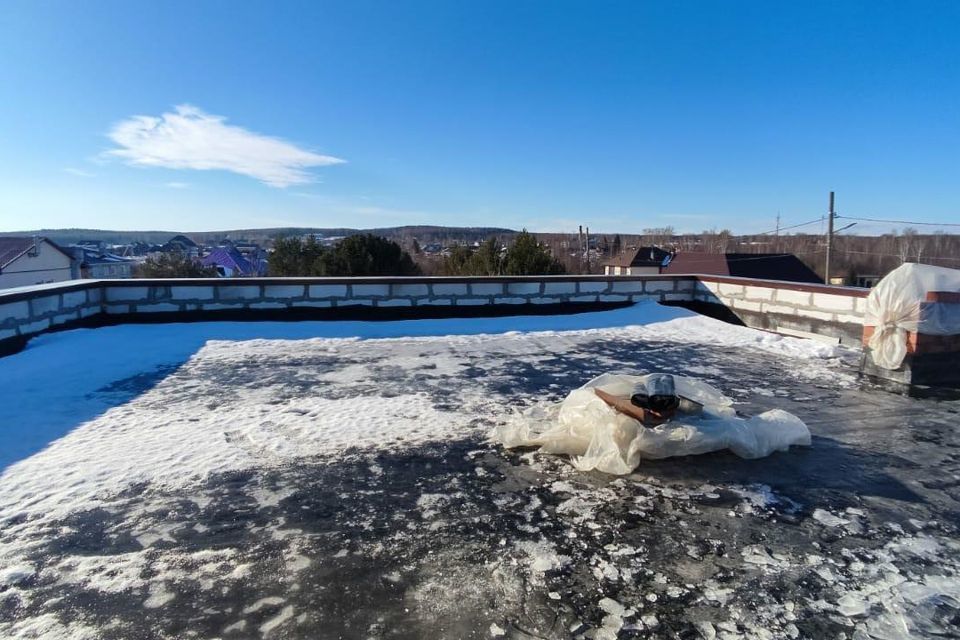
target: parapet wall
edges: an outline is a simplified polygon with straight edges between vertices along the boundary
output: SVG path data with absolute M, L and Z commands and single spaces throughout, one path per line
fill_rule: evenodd
M 468 307 L 498 305 L 523 305 L 627 303 L 643 300 L 691 300 L 695 280 L 670 278 L 618 280 L 586 278 L 533 278 L 519 277 L 506 279 L 490 278 L 433 278 L 277 279 L 196 281 L 186 284 L 170 281 L 106 281 L 103 285 L 103 309 L 106 314 L 150 313 L 235 310 L 277 310 L 303 308 L 377 307 L 382 308 L 425 307 Z
M 849 346 L 859 346 L 861 342 L 867 289 L 774 281 L 754 280 L 703 275 L 698 277 L 693 299 L 696 303 L 718 306 L 748 326 L 790 335 L 835 339 Z M 700 310 L 710 314 L 709 308 Z
M 32 337 L 51 330 L 129 322 L 156 322 L 225 319 L 233 320 L 366 318 L 371 319 L 547 313 L 596 310 L 647 300 L 689 307 L 758 328 L 789 333 L 814 334 L 859 344 L 862 324 L 864 290 L 771 281 L 691 275 L 646 275 L 642 276 L 576 276 L 348 278 L 171 279 L 123 280 L 83 280 L 0 291 L 0 354 L 19 350 Z

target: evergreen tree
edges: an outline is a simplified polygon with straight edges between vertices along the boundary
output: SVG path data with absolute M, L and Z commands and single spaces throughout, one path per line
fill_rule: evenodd
M 341 241 L 332 251 L 324 253 L 321 258 L 326 276 L 365 276 L 416 275 L 420 272 L 410 255 L 396 243 L 371 234 L 349 236 Z
M 474 275 L 473 270 L 474 266 L 472 262 L 473 256 L 473 252 L 467 247 L 460 245 L 454 245 L 450 251 L 449 255 L 444 257 L 438 269 L 440 275 L 451 276 Z
M 310 235 L 305 241 L 295 237 L 278 239 L 274 245 L 274 250 L 269 259 L 269 273 L 273 276 L 364 276 L 417 275 L 419 270 L 409 254 L 396 243 L 373 235 L 367 234 L 347 237 L 331 249 L 324 248 Z
M 619 256 L 622 251 L 622 241 L 620 235 L 616 234 L 613 241 L 612 246 L 612 256 Z
M 269 257 L 268 263 L 269 267 L 268 271 L 271 276 L 284 277 L 289 276 L 327 276 L 322 258 L 327 251 L 312 235 L 303 240 L 297 237 L 288 237 L 275 240 L 273 250 Z
M 503 267 L 502 246 L 496 238 L 491 237 L 480 246 L 471 258 L 471 273 L 475 275 L 490 276 L 501 275 Z
M 137 268 L 137 276 L 147 278 L 189 278 L 218 277 L 218 273 L 215 267 L 205 267 L 179 252 L 169 252 L 150 256 L 141 264 Z
M 507 250 L 503 263 L 503 275 L 550 275 L 566 273 L 563 265 L 557 261 L 547 247 L 537 241 L 535 237 L 524 229 L 515 238 L 513 243 Z

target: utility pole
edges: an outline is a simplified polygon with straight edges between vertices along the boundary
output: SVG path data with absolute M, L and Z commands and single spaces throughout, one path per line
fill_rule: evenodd
M 779 241 L 780 219 L 781 215 L 779 209 L 778 211 L 776 221 L 775 241 L 774 252 L 779 252 Z
M 590 273 L 590 227 L 587 227 L 587 273 Z
M 580 225 L 578 233 L 578 272 L 582 274 L 583 272 L 583 225 Z
M 826 247 L 825 274 L 825 284 L 830 284 L 831 254 L 834 231 L 834 220 L 835 216 L 834 209 L 834 193 L 832 190 L 829 195 L 828 232 L 827 230 Z

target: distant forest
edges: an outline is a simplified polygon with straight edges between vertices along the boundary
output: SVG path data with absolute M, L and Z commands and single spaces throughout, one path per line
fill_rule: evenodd
M 793 253 L 822 277 L 824 273 L 825 237 L 819 234 L 761 235 L 736 236 L 726 230 L 712 230 L 694 234 L 677 234 L 669 227 L 662 229 L 649 229 L 641 234 L 590 234 L 590 253 L 581 249 L 587 245 L 576 233 L 535 233 L 537 239 L 546 244 L 568 273 L 602 273 L 603 262 L 639 246 L 654 246 L 685 252 Z M 881 276 L 905 262 L 917 262 L 960 269 L 960 235 L 941 233 L 922 234 L 911 227 L 898 232 L 877 236 L 835 235 L 831 270 L 834 276 Z M 253 241 L 269 248 L 276 238 L 314 234 L 332 237 L 369 233 L 394 241 L 410 252 L 426 274 L 435 272 L 440 259 L 426 255 L 419 250 L 427 244 L 438 243 L 445 246 L 478 244 L 490 237 L 508 244 L 518 231 L 502 228 L 480 227 L 402 226 L 371 229 L 294 227 L 185 233 L 197 243 L 214 244 L 228 239 Z M 180 231 L 119 231 L 80 229 L 44 229 L 35 231 L 5 232 L 0 235 L 41 235 L 61 244 L 69 244 L 87 240 L 118 244 L 137 242 L 163 243 Z
M 268 248 L 274 239 L 284 237 L 317 234 L 327 237 L 337 237 L 361 234 L 372 234 L 396 241 L 415 238 L 422 244 L 437 242 L 444 243 L 470 243 L 499 235 L 513 235 L 517 231 L 501 228 L 487 227 L 401 226 L 369 229 L 339 228 L 291 227 L 196 232 L 170 231 L 122 231 L 74 228 L 70 229 L 46 229 L 12 232 L 0 232 L 0 236 L 40 235 L 60 244 L 72 244 L 84 241 L 94 241 L 112 244 L 127 244 L 137 242 L 152 244 L 162 244 L 177 234 L 183 234 L 198 243 L 213 244 L 229 240 L 243 240 L 255 242 Z

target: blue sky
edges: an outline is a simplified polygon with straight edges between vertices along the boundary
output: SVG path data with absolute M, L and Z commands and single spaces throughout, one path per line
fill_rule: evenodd
M 295 225 L 369 227 L 403 224 L 493 225 L 547 231 L 575 230 L 582 223 L 601 233 L 670 225 L 685 231 L 727 227 L 739 233 L 771 229 L 779 210 L 786 225 L 824 214 L 828 190 L 837 190 L 837 209 L 847 215 L 960 223 L 960 2 L 595 2 L 529 1 L 343 2 L 60 2 L 7 0 L 0 5 L 0 230 L 58 227 L 200 230 Z

